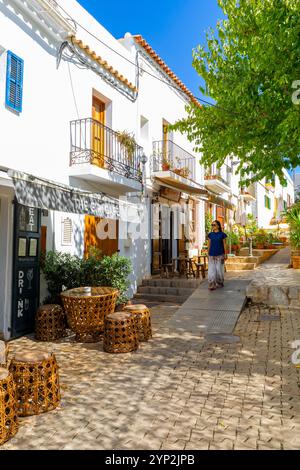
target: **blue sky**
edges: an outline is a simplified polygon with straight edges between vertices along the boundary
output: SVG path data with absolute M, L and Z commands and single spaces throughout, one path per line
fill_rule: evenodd
M 218 7 L 217 0 L 132 0 L 128 2 L 121 0 L 115 0 L 111 2 L 104 2 L 96 0 L 78 0 L 80 4 L 90 12 L 101 24 L 117 38 L 123 37 L 125 33 L 140 34 L 148 41 L 153 48 L 196 96 L 202 96 L 198 89 L 201 82 L 199 77 L 192 67 L 192 49 L 198 45 L 205 43 L 205 32 L 210 27 L 215 27 L 218 20 L 223 17 L 222 10 Z

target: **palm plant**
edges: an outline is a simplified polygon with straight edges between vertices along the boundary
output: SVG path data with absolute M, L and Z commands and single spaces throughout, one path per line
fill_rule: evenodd
M 300 203 L 295 203 L 291 208 L 286 211 L 285 210 L 285 214 L 286 220 L 290 227 L 290 241 L 293 249 L 300 249 Z

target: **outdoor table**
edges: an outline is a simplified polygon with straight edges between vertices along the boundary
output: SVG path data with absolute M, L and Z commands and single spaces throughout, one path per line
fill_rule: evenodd
M 106 316 L 114 312 L 118 291 L 117 289 L 109 287 L 80 287 L 65 291 L 61 293 L 64 308 L 70 328 L 76 333 L 76 340 L 83 342 L 98 342 L 104 330 L 104 321 Z

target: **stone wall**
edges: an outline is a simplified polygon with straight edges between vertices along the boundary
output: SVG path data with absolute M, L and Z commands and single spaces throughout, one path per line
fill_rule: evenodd
M 247 298 L 251 299 L 252 303 L 264 303 L 270 306 L 289 306 L 295 308 L 300 308 L 300 286 L 276 285 L 276 286 L 268 284 L 261 283 L 261 280 L 257 279 L 251 282 L 247 288 L 246 293 Z

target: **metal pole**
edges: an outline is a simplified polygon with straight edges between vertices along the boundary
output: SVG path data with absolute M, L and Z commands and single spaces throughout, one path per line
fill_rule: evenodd
M 253 255 L 252 239 L 252 237 L 249 237 L 249 257 L 252 257 Z

